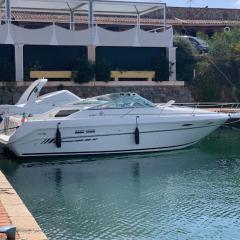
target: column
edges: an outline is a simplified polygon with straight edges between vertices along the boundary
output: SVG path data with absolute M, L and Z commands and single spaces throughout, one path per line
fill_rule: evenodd
M 74 10 L 70 10 L 70 30 L 74 31 L 75 29 L 74 13 Z
M 5 0 L 5 18 L 6 22 L 10 23 L 11 21 L 11 4 L 10 0 Z
M 137 27 L 139 30 L 141 26 L 140 23 L 141 25 L 140 20 L 140 16 L 141 15 L 137 14 Z
M 96 46 L 88 46 L 87 48 L 88 60 L 94 63 L 96 62 Z
M 87 53 L 88 61 L 93 62 L 91 63 L 96 63 L 96 46 L 90 45 L 92 46 L 87 46 Z M 95 80 L 95 76 L 92 80 L 94 83 L 96 79 Z
M 89 0 L 89 4 L 88 2 L 89 6 L 88 13 L 88 28 L 92 28 L 93 26 L 93 16 L 94 18 L 93 14 L 94 16 L 93 9 L 93 0 Z
M 168 48 L 167 49 L 167 55 L 169 63 L 169 81 L 176 81 L 176 47 L 170 47 Z
M 4 21 L 3 16 L 3 14 L 0 14 L 0 27 L 2 25 L 2 21 Z M 0 4 L 0 6 L 1 6 L 1 5 Z
M 164 33 L 166 30 L 166 24 L 167 26 L 166 19 L 166 4 L 164 4 L 163 13 L 163 17 L 164 29 Z
M 24 79 L 24 73 L 23 56 L 23 44 L 16 44 L 14 45 L 15 49 L 15 80 L 18 81 L 23 81 Z

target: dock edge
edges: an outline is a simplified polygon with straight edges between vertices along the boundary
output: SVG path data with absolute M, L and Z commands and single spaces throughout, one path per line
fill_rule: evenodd
M 16 226 L 17 230 L 17 238 L 15 239 L 26 240 L 47 240 L 47 238 L 34 218 L 14 189 L 7 179 L 4 174 L 0 171 L 0 203 L 4 208 L 11 223 L 11 224 Z

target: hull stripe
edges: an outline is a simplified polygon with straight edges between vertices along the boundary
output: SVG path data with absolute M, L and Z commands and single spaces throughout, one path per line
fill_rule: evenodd
M 22 156 L 28 156 L 51 155 L 55 155 L 53 156 L 60 155 L 69 155 L 73 154 L 74 155 L 93 155 L 102 154 L 127 153 L 143 152 L 146 151 L 146 152 L 162 150 L 166 149 L 167 150 L 172 148 L 176 148 L 188 146 L 192 145 L 198 142 L 199 141 L 195 141 L 193 142 L 192 142 L 180 145 L 170 146 L 166 147 L 150 148 L 136 149 L 126 150 L 122 150 L 104 151 L 100 151 L 82 152 L 59 152 L 41 153 L 23 153 Z

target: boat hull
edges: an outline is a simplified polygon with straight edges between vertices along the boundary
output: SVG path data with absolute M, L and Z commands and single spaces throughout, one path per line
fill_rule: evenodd
M 46 129 L 40 129 L 30 133 L 20 138 L 15 138 L 7 144 L 8 148 L 18 156 L 22 157 L 39 156 L 78 155 L 114 154 L 147 152 L 166 151 L 180 149 L 188 147 L 196 143 L 222 125 L 227 119 L 216 119 L 210 122 L 205 120 L 195 122 L 191 124 L 183 124 L 182 121 L 169 123 L 167 122 L 143 123 L 139 125 L 126 123 L 122 125 L 118 124 L 109 126 L 103 126 L 94 127 L 90 124 L 87 128 L 85 124 L 81 126 L 74 126 L 74 122 L 70 127 L 59 126 L 61 138 L 61 147 L 58 147 L 56 143 L 56 134 L 57 128 L 55 122 L 54 127 Z M 139 130 L 139 144 L 136 143 L 135 131 L 137 126 Z

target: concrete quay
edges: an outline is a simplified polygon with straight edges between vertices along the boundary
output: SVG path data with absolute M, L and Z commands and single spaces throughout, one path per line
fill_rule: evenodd
M 32 215 L 22 201 L 14 189 L 8 181 L 2 172 L 0 170 L 0 227 L 7 225 L 12 225 L 16 226 L 17 230 L 16 239 L 19 240 L 47 240 L 47 238 Z M 6 238 L 5 234 L 0 234 L 0 240 L 5 240 Z

